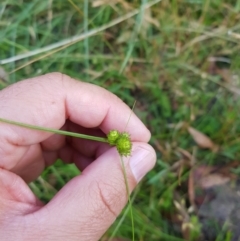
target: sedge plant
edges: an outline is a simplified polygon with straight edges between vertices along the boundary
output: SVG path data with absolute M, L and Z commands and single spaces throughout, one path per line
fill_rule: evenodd
M 131 219 L 132 229 L 132 240 L 134 241 L 135 239 L 134 222 L 133 216 L 132 203 L 130 195 L 129 185 L 128 183 L 126 171 L 123 159 L 123 157 L 127 157 L 131 155 L 132 147 L 132 143 L 130 138 L 130 134 L 128 132 L 124 131 L 125 132 L 120 132 L 117 130 L 110 130 L 106 137 L 106 138 L 88 135 L 72 132 L 55 129 L 32 125 L 26 123 L 18 122 L 11 120 L 6 119 L 4 118 L 0 118 L 0 122 L 18 126 L 25 128 L 48 132 L 52 133 L 79 138 L 85 139 L 102 142 L 108 143 L 111 146 L 115 146 L 120 156 L 121 163 L 123 171 L 124 180 L 125 182 L 128 200 Z M 131 117 L 132 111 L 131 112 L 131 113 L 128 120 L 126 125 L 125 130 Z M 135 103 L 134 104 L 132 109 L 133 110 Z

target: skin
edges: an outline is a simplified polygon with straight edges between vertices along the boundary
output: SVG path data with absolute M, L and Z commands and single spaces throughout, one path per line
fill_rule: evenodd
M 112 224 L 127 202 L 127 197 L 125 184 L 119 156 L 115 147 L 111 147 L 107 144 L 93 141 L 73 138 L 40 131 L 32 130 L 0 122 L 0 234 L 1 240 L 72 240 L 97 241 Z M 117 96 L 98 86 L 74 80 L 60 73 L 53 73 L 19 82 L 0 91 L 0 117 L 29 124 L 99 136 L 103 136 L 113 129 L 124 131 L 131 110 Z M 124 158 L 129 186 L 131 191 L 146 173 L 153 168 L 156 160 L 155 150 L 147 143 L 150 137 L 150 132 L 134 113 L 132 115 L 126 130 L 130 133 L 133 144 L 132 157 Z M 61 158 L 65 163 L 74 163 L 83 173 L 74 178 L 63 187 L 48 204 L 44 204 L 32 193 L 27 184 L 37 178 L 47 166 L 52 165 L 57 158 Z

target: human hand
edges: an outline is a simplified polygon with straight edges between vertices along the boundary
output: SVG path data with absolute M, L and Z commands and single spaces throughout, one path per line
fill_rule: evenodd
M 0 240 L 78 240 L 91 241 L 98 240 L 115 220 L 127 201 L 127 194 L 119 156 L 115 147 L 111 147 L 105 143 L 68 137 L 7 124 L 0 122 Z M 74 80 L 64 75 L 57 73 L 53 73 L 19 82 L 0 91 L 0 118 L 3 118 L 34 125 L 77 132 L 91 135 L 102 136 L 114 128 L 123 132 L 131 110 L 116 96 L 104 89 L 94 85 Z M 153 148 L 146 143 L 150 137 L 150 133 L 136 115 L 132 114 L 127 129 L 133 142 L 132 156 L 124 159 L 129 187 L 131 191 L 146 173 L 154 166 L 156 158 Z M 36 179 L 46 167 L 54 163 L 57 158 L 61 158 L 65 163 L 74 163 L 82 171 L 81 175 L 74 178 L 63 187 L 48 204 L 44 205 L 41 201 L 36 198 L 26 183 Z

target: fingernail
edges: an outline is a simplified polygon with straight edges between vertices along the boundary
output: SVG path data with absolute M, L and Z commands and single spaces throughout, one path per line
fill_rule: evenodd
M 146 174 L 148 172 L 154 167 L 156 159 L 156 156 L 154 151 L 149 149 L 150 148 L 145 148 L 141 146 L 137 146 L 139 147 L 134 148 L 132 152 L 132 155 L 130 161 L 130 167 L 134 175 L 134 176 L 138 183 Z

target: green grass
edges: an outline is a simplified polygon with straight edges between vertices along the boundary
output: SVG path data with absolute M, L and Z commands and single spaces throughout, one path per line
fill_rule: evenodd
M 140 184 L 133 195 L 133 213 L 135 221 L 135 232 L 136 240 L 183 240 L 179 223 L 174 223 L 172 217 L 177 212 L 174 204 L 176 194 L 188 203 L 186 183 L 190 169 L 184 169 L 182 176 L 183 185 L 178 187 L 178 175 L 170 167 L 181 159 L 179 147 L 193 154 L 199 164 L 225 164 L 240 159 L 240 117 L 240 102 L 239 97 L 240 89 L 239 68 L 240 70 L 239 43 L 240 26 L 239 22 L 240 12 L 240 1 L 208 0 L 162 0 L 144 12 L 144 6 L 152 1 L 124 1 L 110 5 L 106 4 L 96 7 L 92 7 L 92 1 L 73 1 L 24 0 L 21 4 L 11 0 L 2 0 L 0 4 L 0 60 L 1 66 L 9 75 L 9 79 L 0 81 L 1 88 L 20 80 L 54 71 L 59 71 L 81 80 L 99 85 L 116 94 L 130 106 L 137 100 L 135 111 L 152 132 L 151 144 L 155 147 L 158 157 L 157 165 Z M 80 172 L 72 165 L 63 165 L 59 160 L 54 166 L 47 169 L 37 181 L 31 184 L 31 188 L 42 200 L 47 201 L 69 180 Z M 202 150 L 195 143 L 187 131 L 188 124 L 206 134 L 221 148 L 216 154 L 210 150 Z M 112 231 L 116 237 L 131 238 L 131 221 L 129 213 L 125 215 L 124 211 L 105 236 L 111 236 Z M 82 34 L 87 35 L 73 44 L 63 45 L 53 48 L 58 42 Z M 38 54 L 16 61 L 2 62 L 4 59 L 39 50 Z M 225 69 L 231 77 L 228 83 L 217 70 Z M 214 65 L 210 60 L 214 57 L 225 57 Z M 53 45 L 47 52 L 42 48 Z M 126 15 L 132 11 L 138 14 Z M 118 24 L 112 21 L 120 18 Z M 215 240 L 225 240 L 219 236 Z

